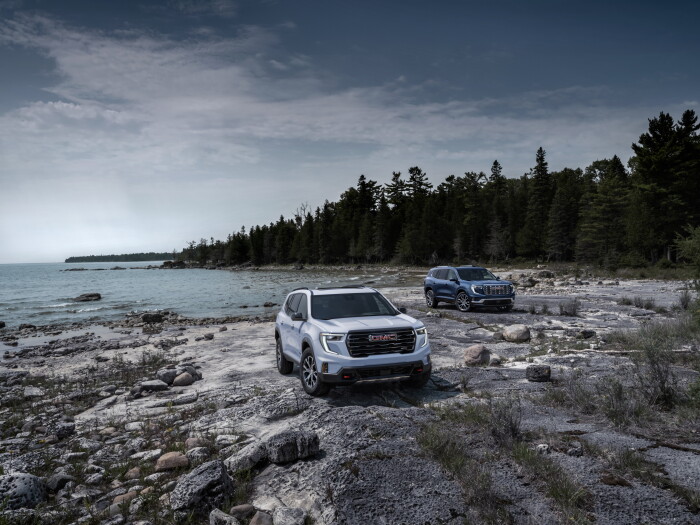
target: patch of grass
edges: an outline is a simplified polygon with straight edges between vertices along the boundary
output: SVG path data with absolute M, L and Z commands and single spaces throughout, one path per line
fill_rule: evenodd
M 627 376 L 629 381 L 622 381 L 616 377 L 606 377 L 593 381 L 586 381 L 583 371 L 575 370 L 564 377 L 558 386 L 552 386 L 541 399 L 546 403 L 573 408 L 582 414 L 601 414 L 618 427 L 625 427 L 632 423 L 639 423 L 647 417 L 647 403 L 639 394 L 638 390 L 629 386 L 635 378 Z
M 633 305 L 638 308 L 649 310 L 653 310 L 656 306 L 655 299 L 651 297 L 643 298 L 636 295 L 633 299 Z
M 625 449 L 624 450 L 614 451 L 603 456 L 611 469 L 662 489 L 669 490 L 685 502 L 691 512 L 696 513 L 700 512 L 700 492 L 693 488 L 686 487 L 677 483 L 665 476 L 661 466 L 644 458 L 642 454 L 636 451 Z
M 688 310 L 692 302 L 692 293 L 687 289 L 683 289 L 680 294 L 678 301 L 678 305 L 681 310 Z
M 559 311 L 560 315 L 565 316 L 574 317 L 578 316 L 580 303 L 577 297 L 573 299 L 564 301 L 559 303 Z
M 441 406 L 433 409 L 437 416 L 443 421 L 454 424 L 479 427 L 484 427 L 488 424 L 490 417 L 489 405 L 483 404 L 472 404 L 468 403 L 455 406 Z
M 590 414 L 595 412 L 598 406 L 592 393 L 590 388 L 588 387 L 583 379 L 583 371 L 576 370 L 566 376 L 563 383 L 564 387 L 564 398 L 570 406 L 574 407 L 585 414 Z
M 624 296 L 618 301 L 619 306 L 620 305 L 630 306 L 634 304 L 634 302 L 631 298 Z
M 614 377 L 599 380 L 596 385 L 597 393 L 596 397 L 599 402 L 599 409 L 615 426 L 624 427 L 635 421 L 639 421 L 644 417 L 646 404 L 641 401 L 638 397 L 630 393 L 630 389 Z
M 491 476 L 486 466 L 480 459 L 470 457 L 467 453 L 467 448 L 460 442 L 458 434 L 448 427 L 432 425 L 427 425 L 422 428 L 417 437 L 418 442 L 422 449 L 453 475 L 462 488 L 466 504 L 471 508 L 475 509 L 482 522 L 489 524 L 511 523 L 512 519 L 497 496 L 493 492 Z
M 587 489 L 570 478 L 567 474 L 555 461 L 540 454 L 524 443 L 516 443 L 512 449 L 513 459 L 521 466 L 544 484 L 546 494 L 553 499 L 564 516 L 564 521 L 581 524 L 590 523 L 586 515 L 586 511 L 591 505 L 592 496 Z
M 489 402 L 489 425 L 491 434 L 499 445 L 504 446 L 508 446 L 520 440 L 521 434 L 522 405 L 518 396 L 510 395 L 504 398 L 491 399 Z

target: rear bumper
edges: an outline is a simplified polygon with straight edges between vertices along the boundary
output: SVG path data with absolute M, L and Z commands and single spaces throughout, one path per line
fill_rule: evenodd
M 374 382 L 403 380 L 431 373 L 431 364 L 424 365 L 422 361 L 414 361 L 406 363 L 389 364 L 381 366 L 374 365 L 354 367 L 342 367 L 338 373 L 331 374 L 329 373 L 320 373 L 321 380 L 326 383 L 339 385 L 346 384 L 351 384 L 359 382 Z

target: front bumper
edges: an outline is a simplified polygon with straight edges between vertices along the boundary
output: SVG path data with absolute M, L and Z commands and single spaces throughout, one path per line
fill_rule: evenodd
M 514 304 L 514 297 L 503 297 L 481 296 L 471 297 L 471 302 L 472 306 L 506 306 Z
M 321 380 L 326 383 L 339 385 L 346 384 L 348 385 L 359 382 L 375 382 L 403 380 L 431 373 L 431 364 L 424 365 L 422 361 L 414 361 L 412 362 L 381 365 L 353 366 L 347 366 L 342 368 L 336 373 L 320 373 Z

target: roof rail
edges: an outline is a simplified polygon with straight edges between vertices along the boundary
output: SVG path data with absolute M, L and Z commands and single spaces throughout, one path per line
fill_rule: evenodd
M 342 289 L 353 289 L 368 288 L 367 286 L 363 285 L 346 285 L 342 286 L 324 287 L 315 288 L 318 290 L 323 290 Z

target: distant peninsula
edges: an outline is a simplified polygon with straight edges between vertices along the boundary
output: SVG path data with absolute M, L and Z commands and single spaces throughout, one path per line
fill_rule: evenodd
M 65 263 L 107 262 L 127 262 L 158 261 L 173 260 L 173 252 L 167 252 L 159 253 L 153 252 L 149 252 L 147 253 L 142 253 L 102 255 L 76 256 L 65 259 Z

